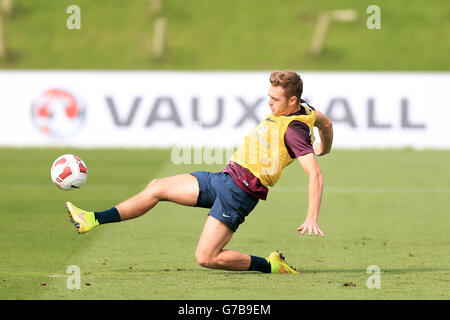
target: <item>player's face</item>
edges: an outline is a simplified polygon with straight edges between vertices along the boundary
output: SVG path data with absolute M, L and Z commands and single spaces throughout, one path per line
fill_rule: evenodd
M 285 95 L 285 91 L 282 87 L 278 86 L 271 86 L 268 93 L 269 99 L 268 105 L 269 103 L 269 105 L 273 115 L 278 116 L 283 115 L 289 107 L 288 100 Z

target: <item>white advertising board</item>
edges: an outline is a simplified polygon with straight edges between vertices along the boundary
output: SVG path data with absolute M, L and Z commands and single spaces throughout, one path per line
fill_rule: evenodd
M 267 96 L 270 72 L 163 72 L 127 71 L 10 71 L 2 70 L 0 74 L 0 146 L 62 146 L 85 147 L 171 147 L 175 145 L 185 145 L 229 147 L 240 144 L 244 136 L 251 131 L 264 116 L 270 113 Z M 339 72 L 299 72 L 304 82 L 303 98 L 334 121 L 334 148 L 395 148 L 402 147 L 425 148 L 450 148 L 450 130 L 447 122 L 450 117 L 450 102 L 445 92 L 450 86 L 450 73 L 437 73 Z

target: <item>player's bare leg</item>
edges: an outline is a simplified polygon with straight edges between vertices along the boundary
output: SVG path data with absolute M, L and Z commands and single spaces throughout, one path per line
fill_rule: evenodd
M 234 232 L 223 222 L 209 215 L 205 224 L 199 241 L 196 249 L 195 256 L 198 264 L 204 267 L 215 269 L 221 269 L 233 271 L 258 271 L 268 273 L 299 273 L 292 267 L 287 264 L 283 257 L 278 251 L 272 252 L 268 258 L 264 258 L 247 254 L 234 250 L 224 250 L 224 248 L 231 239 Z
M 169 177 L 155 179 L 150 182 L 144 190 L 132 197 L 120 203 L 116 207 L 120 215 L 121 221 L 132 219 L 141 216 L 150 210 L 160 201 L 169 201 L 188 206 L 195 206 L 199 193 L 199 188 L 197 178 L 190 174 L 182 174 Z
M 225 250 L 223 249 L 233 236 L 234 232 L 221 221 L 209 215 L 205 224 L 196 249 L 195 256 L 197 261 L 201 266 L 209 268 L 242 271 L 249 270 L 251 260 L 251 256 L 235 250 Z
M 139 217 L 150 210 L 160 201 L 169 201 L 188 206 L 195 206 L 199 192 L 199 188 L 197 178 L 189 174 L 182 174 L 170 177 L 155 179 L 150 182 L 145 189 L 136 195 L 107 210 L 99 212 L 92 212 L 81 209 L 69 202 L 65 203 L 66 209 L 72 222 L 75 226 L 78 233 L 85 233 L 89 231 L 100 224 L 123 221 Z

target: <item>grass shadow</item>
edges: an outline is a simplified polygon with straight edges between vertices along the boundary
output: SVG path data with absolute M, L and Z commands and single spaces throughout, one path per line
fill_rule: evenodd
M 430 272 L 449 271 L 449 269 L 441 268 L 434 268 L 421 267 L 417 268 L 395 269 L 385 269 L 381 268 L 381 273 L 404 274 L 411 273 Z M 314 270 L 300 270 L 301 272 L 306 274 L 309 273 L 366 273 L 367 269 L 316 269 Z

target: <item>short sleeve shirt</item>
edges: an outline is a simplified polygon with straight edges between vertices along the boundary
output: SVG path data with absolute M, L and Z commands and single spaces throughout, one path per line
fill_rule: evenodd
M 311 133 L 308 125 L 300 121 L 294 120 L 289 125 L 286 131 L 284 139 L 286 147 L 291 158 L 293 159 L 314 152 L 311 140 Z M 226 168 L 221 171 L 230 175 L 235 183 L 243 190 L 252 196 L 264 200 L 266 200 L 268 192 L 268 188 L 263 185 L 258 178 L 253 175 L 248 169 L 243 167 L 236 163 L 230 162 Z M 291 115 L 301 115 L 306 114 L 306 110 L 303 108 Z M 301 99 L 302 104 L 306 102 Z

